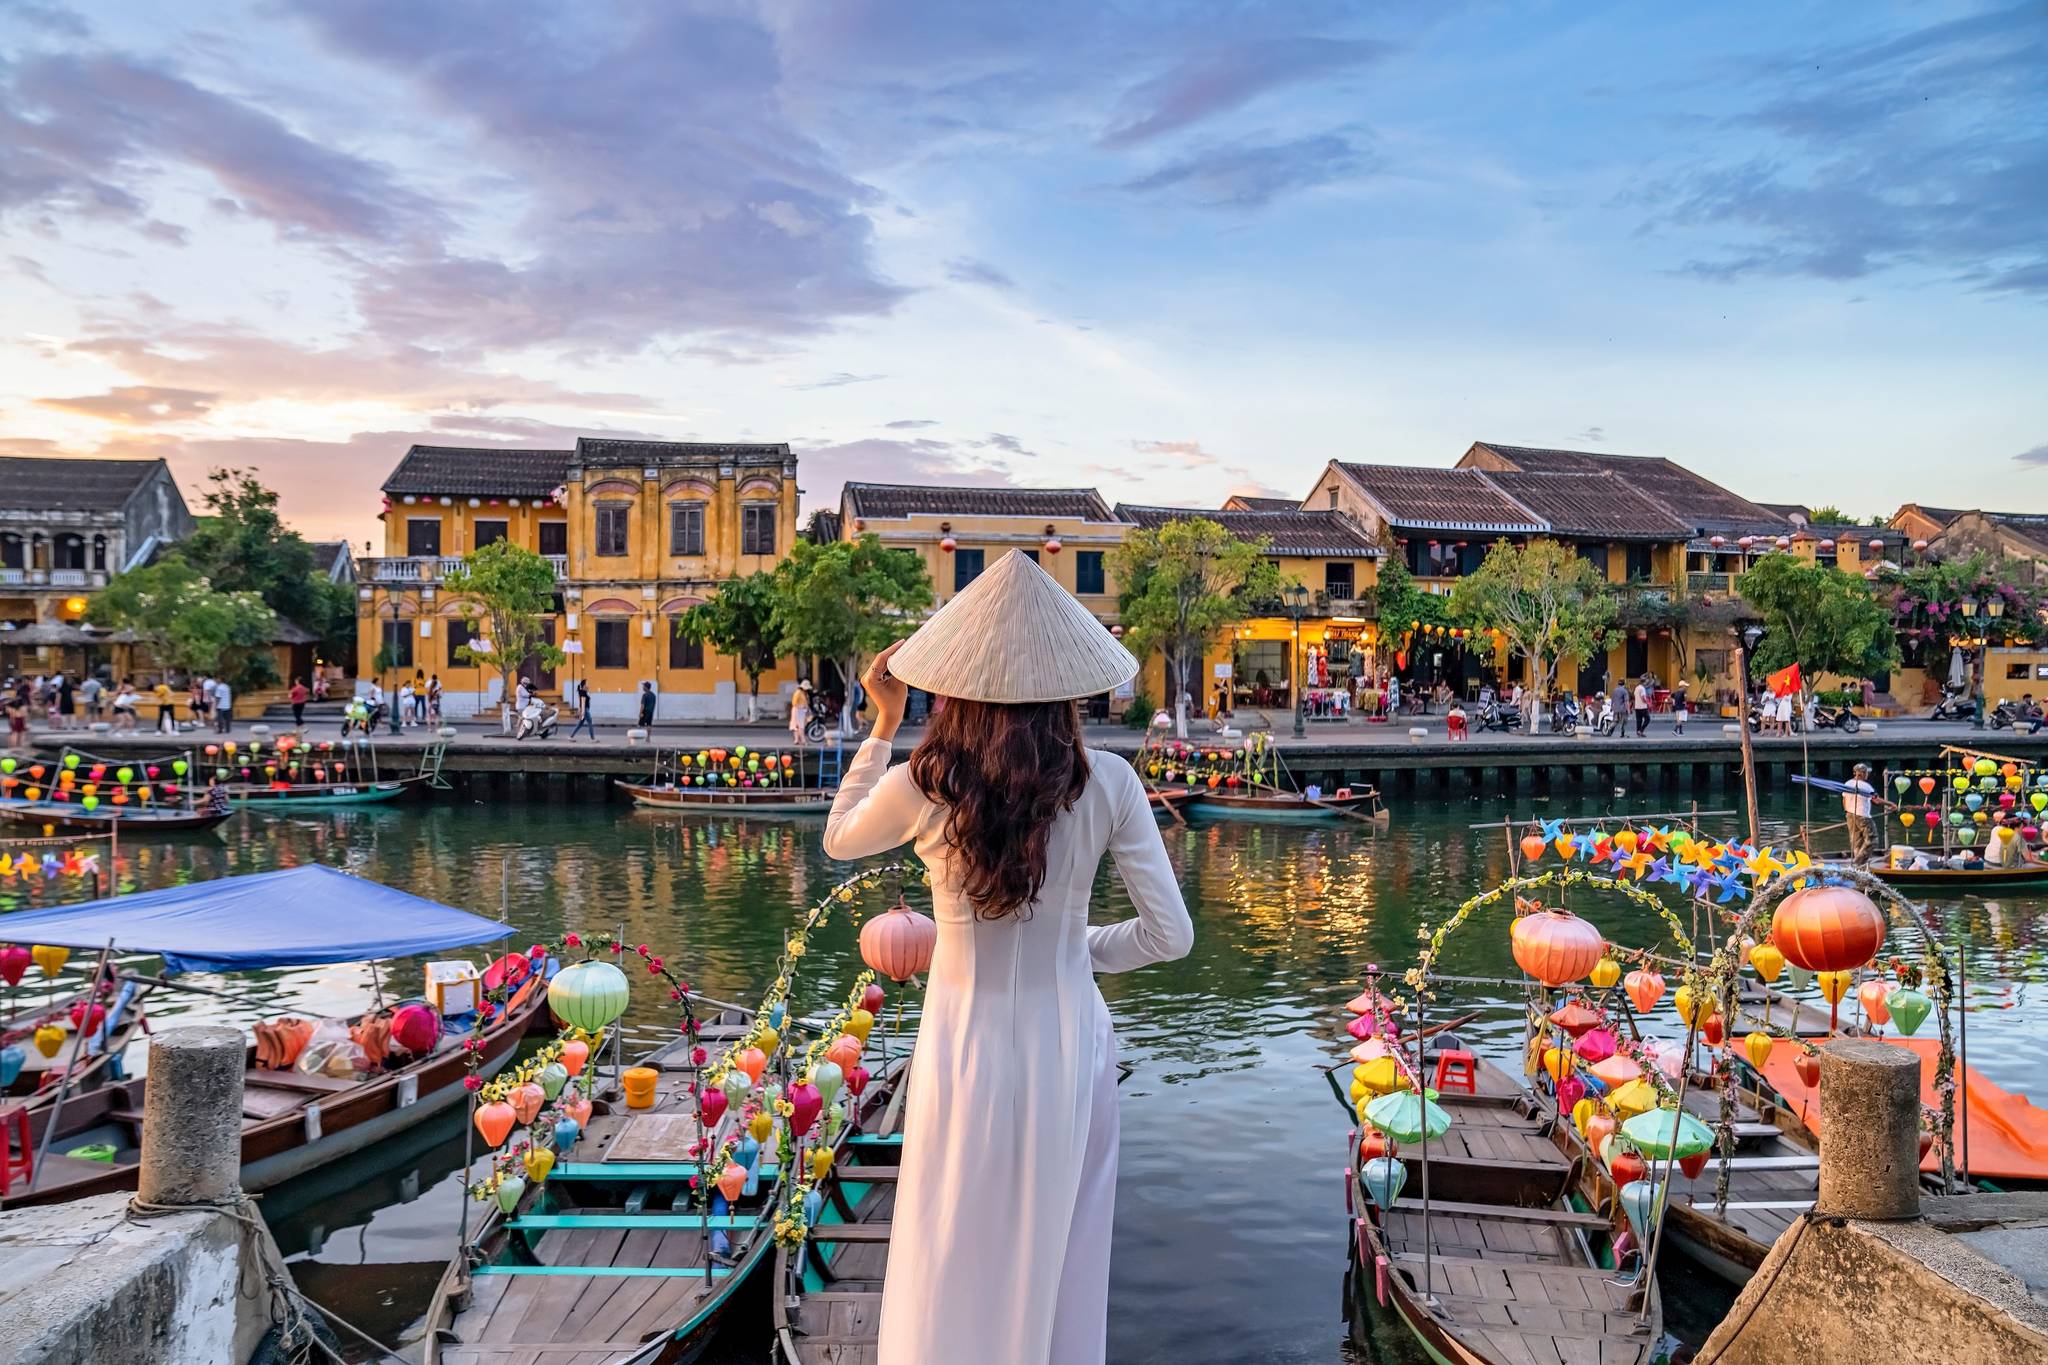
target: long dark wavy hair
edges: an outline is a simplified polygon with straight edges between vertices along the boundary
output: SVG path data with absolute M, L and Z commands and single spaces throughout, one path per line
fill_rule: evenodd
M 1004 704 L 949 699 L 933 717 L 909 762 L 912 780 L 927 798 L 948 808 L 945 833 L 961 875 L 961 887 L 981 920 L 1026 914 L 1046 880 L 1049 832 L 1056 815 L 1072 806 L 1086 786 L 1088 766 L 1075 702 Z

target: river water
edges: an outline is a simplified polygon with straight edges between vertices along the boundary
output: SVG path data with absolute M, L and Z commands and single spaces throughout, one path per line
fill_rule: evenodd
M 1118 1365 L 1353 1362 L 1342 1317 L 1347 1228 L 1340 1182 L 1348 1121 L 1316 1068 L 1343 1055 L 1342 1010 L 1367 962 L 1405 968 L 1418 950 L 1416 928 L 1509 874 L 1503 832 L 1471 828 L 1486 820 L 1652 810 L 1650 803 L 1462 799 L 1407 803 L 1386 827 L 1200 823 L 1164 834 L 1196 922 L 1196 947 L 1184 961 L 1100 981 L 1134 1074 L 1122 1088 L 1123 1132 L 1113 1265 L 1110 1360 Z M 318 861 L 515 924 L 517 941 L 616 926 L 678 964 L 699 992 L 744 1002 L 758 996 L 787 926 L 847 871 L 819 853 L 817 824 L 643 814 L 613 800 L 475 800 L 445 793 L 439 801 L 364 811 L 236 816 L 216 839 L 123 845 L 116 876 L 126 890 Z M 358 1325 L 417 1359 L 420 1319 L 457 1235 L 463 1116 L 453 1112 L 399 1140 L 264 1198 L 265 1209 L 303 1287 Z M 2048 980 L 2048 899 L 1936 902 L 1937 921 L 1966 952 L 1970 980 L 1969 1061 L 2006 1089 L 2042 1091 L 2038 1071 L 2048 1027 L 2028 1002 Z M 371 998 L 370 969 L 353 965 L 249 974 L 223 985 L 301 1012 L 349 1013 Z M 1513 975 L 1504 911 L 1454 935 L 1440 964 L 1448 974 Z M 834 999 L 857 968 L 852 926 L 842 916 L 812 941 L 813 1000 Z M 1652 944 L 1663 928 L 1650 912 L 1613 899 L 1574 904 L 1617 943 Z M 1697 1330 L 1717 1318 L 1720 1291 L 1677 1273 L 1666 1299 L 1675 1328 Z M 160 992 L 151 1009 L 160 1026 L 176 1014 L 249 1023 L 259 1010 L 205 997 Z M 1517 1009 L 1494 1008 L 1461 1035 L 1511 1065 L 1521 1032 Z M 652 1043 L 675 1026 L 667 991 L 636 988 L 629 1035 Z M 766 1301 L 755 1332 L 737 1331 L 717 1351 L 722 1365 L 766 1360 Z M 66 879 L 39 886 L 0 882 L 0 907 L 52 902 Z M 1446 988 L 1445 1013 L 1511 1001 L 1505 990 Z M 1098 919 L 1130 913 L 1121 885 L 1106 865 L 1098 884 Z M 386 993 L 418 990 L 419 962 L 384 967 Z M 1704 822 L 1717 833 L 1737 832 L 1727 816 Z

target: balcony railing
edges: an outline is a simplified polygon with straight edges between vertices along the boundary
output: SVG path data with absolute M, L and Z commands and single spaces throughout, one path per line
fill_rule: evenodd
M 83 588 L 103 588 L 107 583 L 108 573 L 104 570 L 62 568 L 56 569 L 0 568 L 0 585 L 26 585 Z
M 430 584 L 442 581 L 459 568 L 463 562 L 461 557 L 435 556 L 404 556 L 396 557 L 367 558 L 359 562 L 359 575 L 367 581 L 384 584 Z M 568 557 L 564 555 L 542 556 L 552 565 L 557 582 L 566 578 Z
M 1734 592 L 1734 580 L 1738 575 L 1721 572 L 1689 572 L 1687 578 L 1688 589 L 1692 594 L 1711 593 L 1725 594 Z

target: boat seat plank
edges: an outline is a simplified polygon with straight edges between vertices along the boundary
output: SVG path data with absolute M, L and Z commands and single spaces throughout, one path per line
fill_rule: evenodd
M 1429 1258 L 1435 1265 L 1485 1267 L 1511 1274 L 1515 1272 L 1532 1270 L 1542 1274 L 1578 1279 L 1609 1280 L 1617 1273 L 1606 1268 L 1550 1263 L 1505 1265 L 1482 1258 L 1466 1258 L 1436 1255 Z M 1420 1266 L 1425 1259 L 1421 1252 L 1395 1252 L 1393 1258 L 1396 1262 Z
M 1727 1160 L 1728 1169 L 1737 1172 L 1754 1172 L 1808 1170 L 1818 1170 L 1819 1157 L 1808 1154 L 1783 1156 L 1735 1156 Z M 1721 1163 L 1718 1159 L 1709 1162 L 1708 1171 L 1717 1170 Z
M 510 1220 L 507 1227 L 520 1230 L 585 1229 L 622 1229 L 627 1230 L 680 1228 L 726 1230 L 752 1228 L 760 1221 L 758 1216 L 735 1216 L 662 1213 L 624 1214 L 570 1212 L 554 1214 L 528 1214 Z
M 307 1074 L 292 1070 L 252 1067 L 246 1071 L 244 1080 L 245 1090 L 251 1087 L 280 1089 L 311 1093 L 336 1093 L 355 1090 L 367 1083 L 365 1078 L 341 1078 L 318 1074 Z
M 601 1278 L 618 1276 L 648 1277 L 705 1278 L 705 1267 L 697 1266 L 674 1267 L 557 1265 L 527 1266 L 517 1265 L 484 1265 L 475 1268 L 471 1274 L 479 1276 L 540 1276 Z M 731 1267 L 715 1266 L 710 1268 L 713 1278 L 723 1278 L 733 1273 Z
M 1545 1208 L 1521 1208 L 1503 1205 L 1465 1203 L 1433 1199 L 1428 1206 L 1433 1213 L 1470 1217 L 1480 1220 L 1547 1223 L 1603 1229 L 1610 1226 L 1609 1220 L 1593 1214 Z M 1419 1216 L 1421 1202 L 1412 1200 L 1410 1205 L 1398 1206 L 1398 1212 Z
M 701 1133 L 696 1116 L 690 1113 L 665 1114 L 642 1113 L 631 1115 L 607 1148 L 600 1164 L 623 1162 L 675 1161 L 686 1159 Z
M 878 1134 L 860 1133 L 851 1135 L 845 1140 L 847 1145 L 858 1147 L 889 1146 L 901 1146 L 903 1139 L 901 1134 L 882 1135 Z
M 901 1168 L 897 1166 L 851 1164 L 838 1167 L 838 1177 L 843 1183 L 863 1185 L 894 1182 L 900 1179 Z
M 864 1223 L 822 1224 L 811 1229 L 810 1236 L 813 1241 L 839 1243 L 886 1243 L 890 1238 L 892 1225 L 888 1223 Z

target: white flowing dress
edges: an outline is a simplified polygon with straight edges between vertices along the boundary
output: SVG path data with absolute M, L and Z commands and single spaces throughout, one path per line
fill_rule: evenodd
M 879 1330 L 879 1365 L 1099 1365 L 1105 1358 L 1107 1292 L 1118 1139 L 1114 1033 L 1093 972 L 1128 970 L 1186 955 L 1193 928 L 1141 783 L 1126 760 L 1090 749 L 1088 781 L 1076 803 L 1052 823 L 1043 891 L 1026 914 L 981 921 L 958 891 L 944 834 L 945 811 L 915 788 L 906 766 L 889 767 L 889 741 L 869 739 L 839 786 L 823 844 L 832 858 L 859 859 L 911 842 L 932 872 L 937 936 L 910 1075 L 903 1148 Z M 1092 885 L 1104 852 L 1112 853 L 1139 917 L 1104 926 L 1086 924 Z

